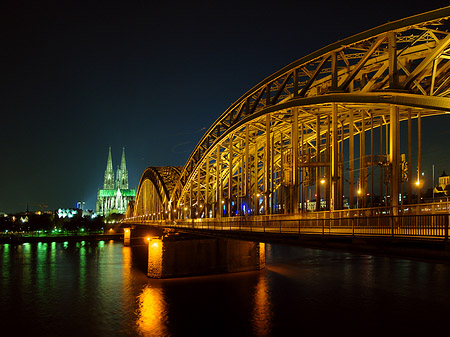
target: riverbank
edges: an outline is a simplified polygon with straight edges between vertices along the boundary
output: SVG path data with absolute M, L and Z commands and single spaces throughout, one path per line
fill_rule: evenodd
M 62 242 L 69 241 L 73 242 L 82 241 L 92 241 L 113 240 L 118 241 L 123 240 L 123 233 L 111 234 L 98 234 L 100 233 L 92 234 L 87 234 L 63 235 L 46 235 L 36 236 L 18 235 L 14 234 L 10 235 L 4 235 L 0 236 L 0 244 L 18 244 L 25 243 L 48 242 Z

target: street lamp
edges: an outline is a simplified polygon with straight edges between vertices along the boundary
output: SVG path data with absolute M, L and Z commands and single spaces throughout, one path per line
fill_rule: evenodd
M 326 177 L 322 177 L 320 180 L 320 184 L 324 189 L 324 193 L 326 204 L 326 209 L 329 209 L 329 197 L 327 192 L 326 187 L 327 182 Z M 319 204 L 319 208 L 321 208 L 320 205 L 321 201 L 320 199 L 318 200 Z
M 362 193 L 362 191 L 359 187 L 358 189 L 357 192 L 357 208 L 359 208 L 359 199 Z
M 419 179 L 419 176 L 417 180 L 415 183 L 415 186 L 416 184 L 418 190 L 417 193 L 417 203 L 418 205 L 421 201 L 421 188 L 423 185 L 424 181 Z
M 361 183 L 359 179 L 358 182 L 357 197 L 357 208 L 359 208 L 359 198 L 360 198 L 362 194 Z

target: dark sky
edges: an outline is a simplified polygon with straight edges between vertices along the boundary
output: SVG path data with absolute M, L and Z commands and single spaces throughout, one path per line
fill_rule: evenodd
M 95 208 L 97 189 L 102 186 L 109 145 L 112 149 L 114 169 L 120 162 L 121 150 L 125 147 L 131 187 L 137 188 L 141 173 L 148 166 L 183 165 L 206 129 L 243 93 L 274 72 L 301 57 L 338 40 L 384 23 L 448 5 L 445 1 L 374 1 L 368 5 L 366 1 L 353 2 L 293 1 L 198 1 L 63 1 L 14 1 L 1 4 L 1 45 L 0 212 L 13 212 L 27 209 L 37 210 L 42 202 L 51 210 L 61 207 L 74 207 L 77 201 L 86 201 L 88 208 Z M 449 121 L 444 119 L 439 132 L 448 136 Z M 441 167 L 450 171 L 449 159 Z M 424 130 L 432 124 L 424 120 Z

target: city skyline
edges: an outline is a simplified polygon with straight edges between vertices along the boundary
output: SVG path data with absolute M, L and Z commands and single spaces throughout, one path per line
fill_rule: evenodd
M 46 205 L 51 209 L 74 206 L 77 201 L 85 201 L 87 208 L 94 209 L 97 191 L 102 184 L 108 148 L 112 147 L 112 158 L 120 158 L 121 147 L 126 147 L 130 186 L 136 189 L 141 175 L 147 166 L 183 166 L 198 141 L 213 122 L 241 95 L 273 72 L 316 50 L 346 37 L 388 22 L 445 6 L 441 2 L 413 3 L 404 1 L 393 8 L 389 2 L 382 1 L 368 13 L 365 4 L 355 4 L 346 9 L 334 3 L 323 6 L 287 2 L 259 4 L 257 8 L 250 4 L 201 4 L 191 7 L 177 3 L 168 5 L 160 4 L 151 7 L 139 2 L 123 5 L 109 1 L 108 6 L 98 3 L 85 7 L 76 3 L 63 5 L 48 2 L 46 6 L 16 4 L 10 7 L 6 25 L 6 53 L 2 56 L 4 65 L 2 108 L 3 126 L 0 138 L 2 149 L 0 212 L 14 212 Z M 423 121 L 423 149 L 422 166 L 430 180 L 432 162 L 436 165 L 436 178 L 444 170 L 450 171 L 449 151 L 439 145 L 448 135 L 450 122 L 446 115 Z

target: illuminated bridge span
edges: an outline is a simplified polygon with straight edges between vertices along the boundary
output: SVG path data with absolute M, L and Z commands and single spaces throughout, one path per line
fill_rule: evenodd
M 446 204 L 431 205 L 421 204 L 420 178 L 411 168 L 417 167 L 421 173 L 421 118 L 450 112 L 450 6 L 383 25 L 332 44 L 294 62 L 270 76 L 245 93 L 221 115 L 203 136 L 183 168 L 149 168 L 143 173 L 137 193 L 136 203 L 128 208 L 126 223 L 152 223 L 159 221 L 166 226 L 182 226 L 237 229 L 293 231 L 301 232 L 307 228 L 312 232 L 354 232 L 364 227 L 364 233 L 394 234 L 394 226 L 400 232 L 414 224 L 423 229 L 418 235 L 447 236 L 449 211 Z M 408 133 L 400 136 L 400 124 L 404 120 L 408 125 Z M 401 136 L 408 145 L 406 154 L 400 152 Z M 418 215 L 426 211 L 435 214 L 429 217 Z M 413 149 L 418 162 L 412 163 Z M 413 137 L 418 146 L 412 149 Z M 418 132 L 412 132 L 414 122 Z M 384 216 L 390 221 L 379 221 Z

